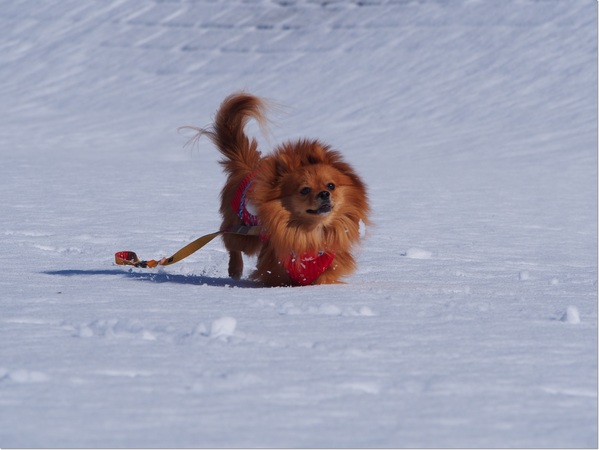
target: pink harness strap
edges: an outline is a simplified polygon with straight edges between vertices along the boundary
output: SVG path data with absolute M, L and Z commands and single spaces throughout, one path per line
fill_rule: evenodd
M 234 195 L 231 204 L 232 207 L 242 221 L 245 226 L 256 226 L 260 225 L 258 217 L 249 212 L 247 207 L 248 201 L 248 194 L 252 186 L 255 173 L 250 173 L 240 184 Z

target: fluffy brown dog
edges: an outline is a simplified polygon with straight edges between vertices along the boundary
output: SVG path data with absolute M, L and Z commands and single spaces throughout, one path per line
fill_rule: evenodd
M 259 254 L 256 269 L 249 278 L 271 286 L 337 283 L 356 269 L 356 263 L 351 251 L 360 239 L 360 221 L 368 225 L 369 208 L 365 185 L 349 164 L 345 163 L 339 153 L 316 140 L 301 140 L 286 143 L 276 148 L 272 154 L 262 157 L 255 139 L 249 140 L 244 131 L 245 124 L 253 117 L 261 126 L 266 124 L 265 103 L 260 99 L 247 93 L 236 93 L 226 98 L 221 105 L 211 129 L 199 129 L 199 135 L 207 134 L 225 157 L 221 162 L 229 177 L 221 193 L 222 231 L 234 230 L 243 225 L 262 226 L 260 237 L 225 233 L 222 238 L 230 255 L 229 274 L 233 279 L 240 279 L 243 269 L 242 253 L 249 255 Z

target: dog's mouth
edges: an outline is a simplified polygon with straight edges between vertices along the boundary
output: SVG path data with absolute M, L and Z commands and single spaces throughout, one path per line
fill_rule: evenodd
M 333 208 L 331 204 L 329 203 L 324 203 L 317 209 L 308 209 L 306 212 L 313 215 L 323 215 L 327 214 L 331 212 Z

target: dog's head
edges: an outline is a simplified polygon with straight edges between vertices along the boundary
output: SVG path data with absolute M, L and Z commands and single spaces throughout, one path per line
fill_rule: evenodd
M 312 229 L 319 226 L 344 226 L 335 224 L 340 219 L 344 218 L 356 223 L 361 219 L 367 221 L 368 203 L 364 184 L 351 167 L 341 159 L 341 155 L 316 141 L 299 141 L 285 144 L 273 155 L 265 166 L 263 188 L 269 187 L 269 193 L 262 191 L 272 207 L 264 210 L 262 214 L 270 216 L 274 214 L 285 215 L 288 224 L 304 229 Z M 277 212 L 276 203 L 284 209 Z
M 327 224 L 331 222 L 335 216 L 344 210 L 345 196 L 346 191 L 351 185 L 351 180 L 332 166 L 324 164 L 310 164 L 299 168 L 285 177 L 282 187 L 283 206 L 290 211 L 293 222 L 309 225 Z

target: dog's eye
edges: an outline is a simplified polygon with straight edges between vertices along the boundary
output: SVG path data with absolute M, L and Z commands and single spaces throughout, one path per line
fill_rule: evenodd
M 331 191 L 335 189 L 336 186 L 334 185 L 336 184 L 330 183 L 328 185 L 327 183 L 327 188 Z
M 306 196 L 304 195 L 308 195 L 311 191 L 311 188 L 308 187 L 304 187 L 300 192 L 300 194 Z

